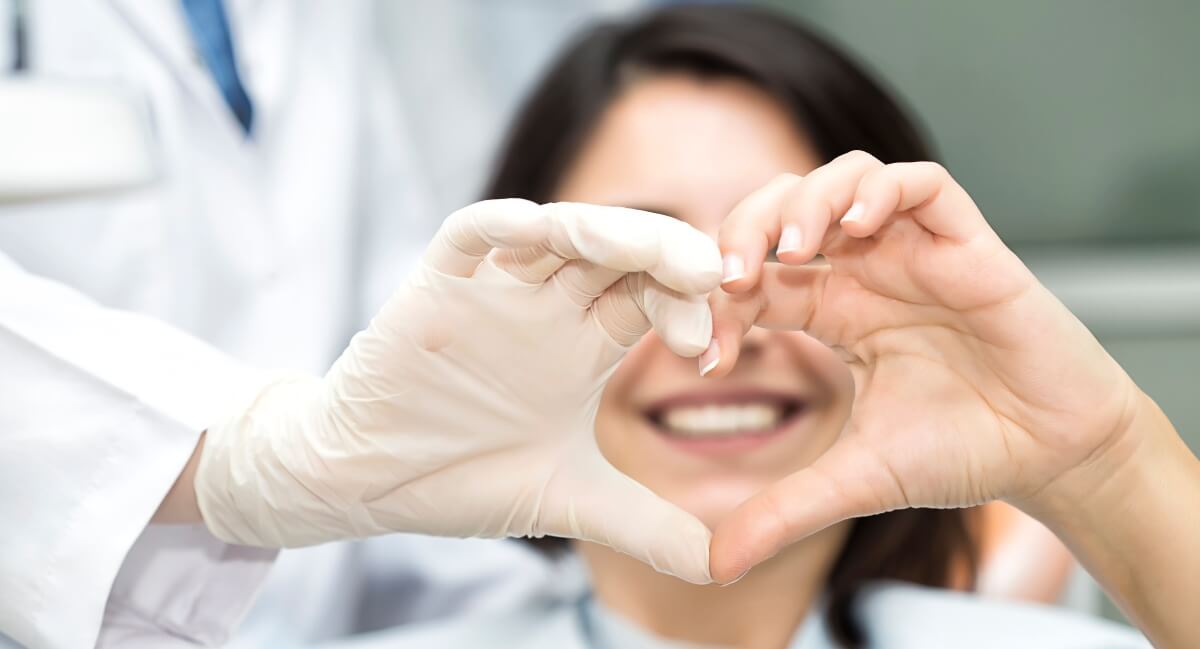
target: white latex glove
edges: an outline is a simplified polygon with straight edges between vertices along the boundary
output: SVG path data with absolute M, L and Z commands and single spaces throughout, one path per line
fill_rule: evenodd
M 208 527 L 223 540 L 246 545 L 295 546 L 396 531 L 467 537 L 560 536 L 595 541 L 628 553 L 662 571 L 696 583 L 708 583 L 709 530 L 699 521 L 616 470 L 599 453 L 593 424 L 605 383 L 627 351 L 652 325 L 673 351 L 690 357 L 702 353 L 711 338 L 711 315 L 704 296 L 720 283 L 721 259 L 715 243 L 699 231 L 670 217 L 627 209 L 575 204 L 540 205 L 514 199 L 476 203 L 447 218 L 420 266 L 323 378 L 284 378 L 268 386 L 244 413 L 209 429 L 195 480 L 198 503 Z

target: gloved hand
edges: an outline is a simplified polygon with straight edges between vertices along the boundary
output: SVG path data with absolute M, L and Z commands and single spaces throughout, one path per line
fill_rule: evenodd
M 708 528 L 615 469 L 601 455 L 594 439 L 594 421 L 604 384 L 631 345 L 652 326 L 675 352 L 694 357 L 706 348 L 713 330 L 705 295 L 720 283 L 721 258 L 714 242 L 686 224 L 664 216 L 627 209 L 574 204 L 539 205 L 514 199 L 483 202 L 464 208 L 447 219 L 416 271 L 323 377 L 284 377 L 266 387 L 246 411 L 209 429 L 194 484 L 203 519 L 214 534 L 227 542 L 266 546 L 296 546 L 397 531 L 462 537 L 561 536 L 596 541 L 630 554 L 660 570 L 697 583 L 708 583 Z

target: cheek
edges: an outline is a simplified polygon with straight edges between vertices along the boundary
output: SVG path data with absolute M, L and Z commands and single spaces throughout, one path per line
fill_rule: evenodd
M 752 475 L 727 475 L 717 479 L 691 482 L 687 484 L 668 484 L 662 488 L 660 494 L 677 506 L 690 513 L 711 529 L 715 528 L 724 520 L 741 504 L 772 484 L 779 476 L 751 474 Z
M 804 369 L 808 375 L 817 401 L 813 414 L 816 420 L 802 453 L 797 455 L 793 471 L 812 463 L 835 443 L 850 415 L 855 391 L 854 380 L 849 368 L 834 350 L 802 332 L 777 332 L 784 340 L 780 343 Z
M 844 419 L 848 418 L 854 395 L 854 380 L 849 368 L 841 359 L 835 351 L 807 334 L 800 332 L 778 332 L 790 352 L 812 377 L 826 401 L 825 409 L 831 417 Z
M 652 330 L 632 347 L 618 366 L 608 383 L 604 395 L 606 401 L 615 400 L 627 404 L 637 381 L 644 380 L 646 372 L 651 371 L 656 363 L 656 357 L 666 350 L 665 346 L 658 338 Z
M 597 414 L 596 435 L 599 447 L 608 460 L 619 469 L 628 472 L 622 451 L 631 451 L 631 445 L 623 438 L 640 419 L 641 415 L 634 406 L 633 397 L 639 385 L 651 380 L 656 366 L 661 367 L 663 360 L 660 356 L 669 352 L 654 333 L 650 332 L 632 348 L 616 369 L 605 388 Z

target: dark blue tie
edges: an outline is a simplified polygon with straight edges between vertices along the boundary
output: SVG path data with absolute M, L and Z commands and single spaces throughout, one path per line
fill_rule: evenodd
M 253 122 L 253 105 L 238 74 L 231 36 L 222 0 L 182 0 L 188 24 L 192 32 L 197 48 L 226 101 L 247 136 L 251 133 Z

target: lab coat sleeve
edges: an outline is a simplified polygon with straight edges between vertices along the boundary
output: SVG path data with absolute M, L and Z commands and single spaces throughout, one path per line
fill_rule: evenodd
M 194 449 L 200 432 L 223 413 L 248 400 L 265 378 L 205 344 L 154 319 L 105 308 L 63 285 L 28 274 L 0 253 L 0 531 L 0 632 L 33 649 L 83 649 L 95 646 L 107 603 L 114 621 L 131 612 L 141 614 L 147 624 L 204 642 L 220 640 L 247 607 L 272 554 L 224 546 L 202 529 L 167 530 L 147 524 Z M 116 577 L 128 555 L 137 565 L 125 566 L 118 601 L 108 602 Z M 227 581 L 240 567 L 245 579 Z M 159 552 L 165 545 L 175 548 L 173 555 Z M 168 598 L 171 606 L 155 606 Z

